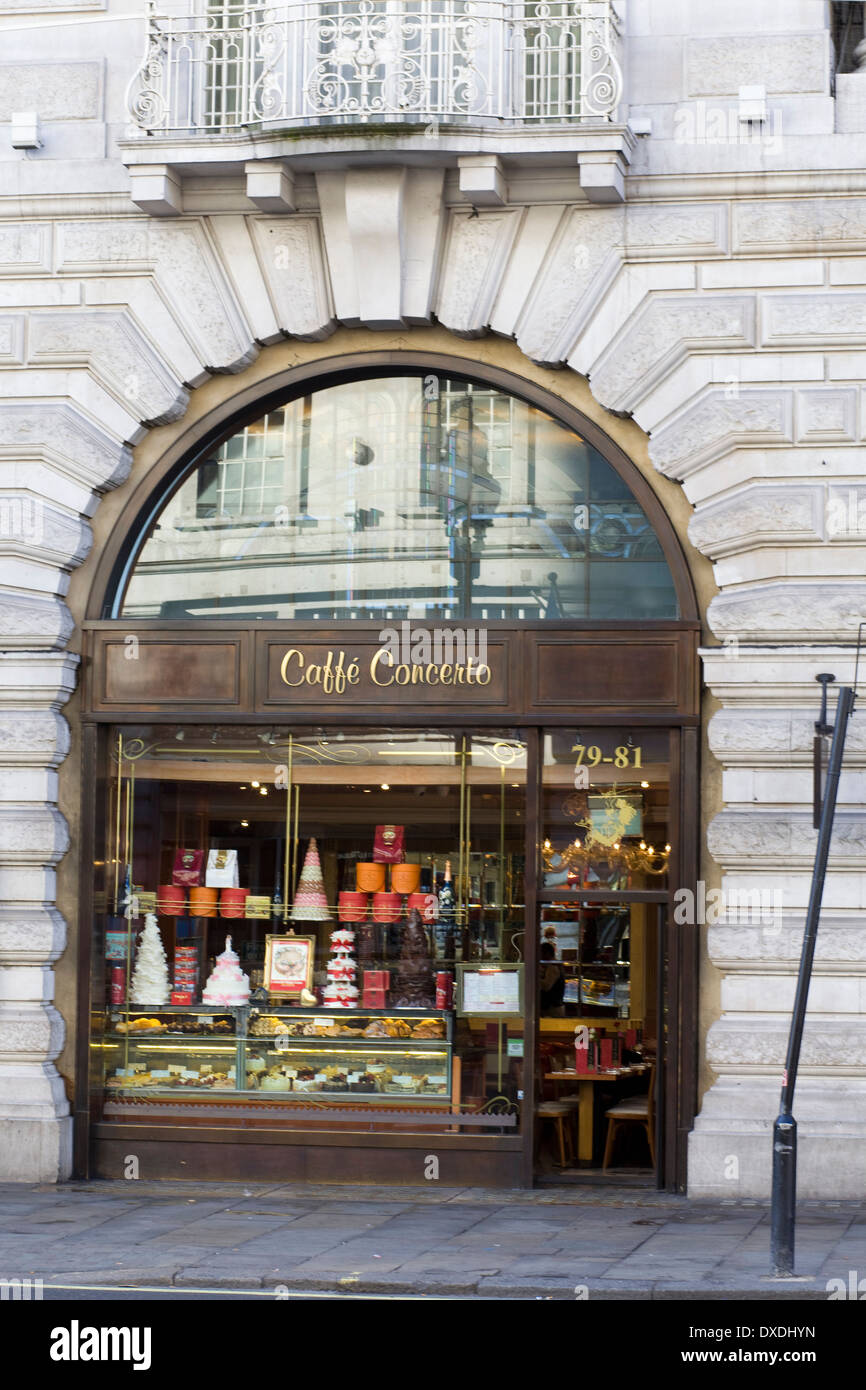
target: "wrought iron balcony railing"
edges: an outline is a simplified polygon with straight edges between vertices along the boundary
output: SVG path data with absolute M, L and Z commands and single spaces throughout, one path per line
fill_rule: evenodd
M 207 7 L 196 15 L 160 16 L 150 0 L 145 56 L 129 87 L 128 106 L 136 131 L 167 134 L 199 134 L 365 124 L 607 123 L 616 121 L 622 86 L 617 18 L 612 0 L 523 0 L 338 0 L 324 4 L 293 0 L 267 6 L 250 0 L 198 0 Z

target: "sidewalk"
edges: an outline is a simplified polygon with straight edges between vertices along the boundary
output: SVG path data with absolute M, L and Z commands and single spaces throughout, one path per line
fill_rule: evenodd
M 578 1285 L 593 1299 L 827 1299 L 827 1280 L 866 1277 L 866 1203 L 805 1202 L 798 1211 L 796 1280 L 769 1278 L 769 1212 L 766 1203 L 748 1202 L 703 1203 L 649 1190 L 557 1186 L 528 1191 L 253 1184 L 94 1182 L 40 1187 L 0 1184 L 0 1278 L 41 1277 L 46 1285 L 140 1286 L 294 1293 L 301 1290 L 492 1299 L 575 1299 Z

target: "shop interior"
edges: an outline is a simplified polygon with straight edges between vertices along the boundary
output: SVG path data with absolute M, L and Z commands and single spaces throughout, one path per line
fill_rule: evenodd
M 526 902 L 527 745 L 519 731 L 292 730 L 188 725 L 115 729 L 108 740 L 104 858 L 99 862 L 93 977 L 92 1102 L 96 1115 L 125 1122 L 366 1129 L 520 1135 L 525 1110 L 526 934 L 530 911 L 537 936 L 537 1040 L 532 1086 L 538 1176 L 651 1181 L 654 1169 L 664 910 L 669 858 L 668 731 L 557 730 L 540 733 L 540 870 L 534 907 Z

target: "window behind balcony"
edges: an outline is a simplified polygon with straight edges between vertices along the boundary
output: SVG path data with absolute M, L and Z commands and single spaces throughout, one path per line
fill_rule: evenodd
M 524 54 L 523 74 L 524 118 L 558 120 L 579 116 L 581 107 L 581 29 L 575 22 L 573 4 L 549 0 L 549 3 L 527 3 L 523 6 L 522 43 Z

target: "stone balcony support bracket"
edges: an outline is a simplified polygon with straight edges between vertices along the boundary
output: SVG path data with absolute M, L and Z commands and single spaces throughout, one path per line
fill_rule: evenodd
M 137 164 L 129 167 L 132 201 L 143 212 L 160 217 L 179 215 L 182 211 L 182 197 L 181 180 L 177 171 L 167 164 Z
M 625 183 L 626 161 L 623 152 L 615 150 L 582 151 L 578 156 L 578 162 L 581 188 L 592 203 L 620 203 L 625 201 Z
M 244 168 L 246 180 L 246 195 L 259 211 L 271 213 L 292 213 L 295 209 L 294 175 L 284 162 L 277 161 L 250 161 L 245 163 Z

